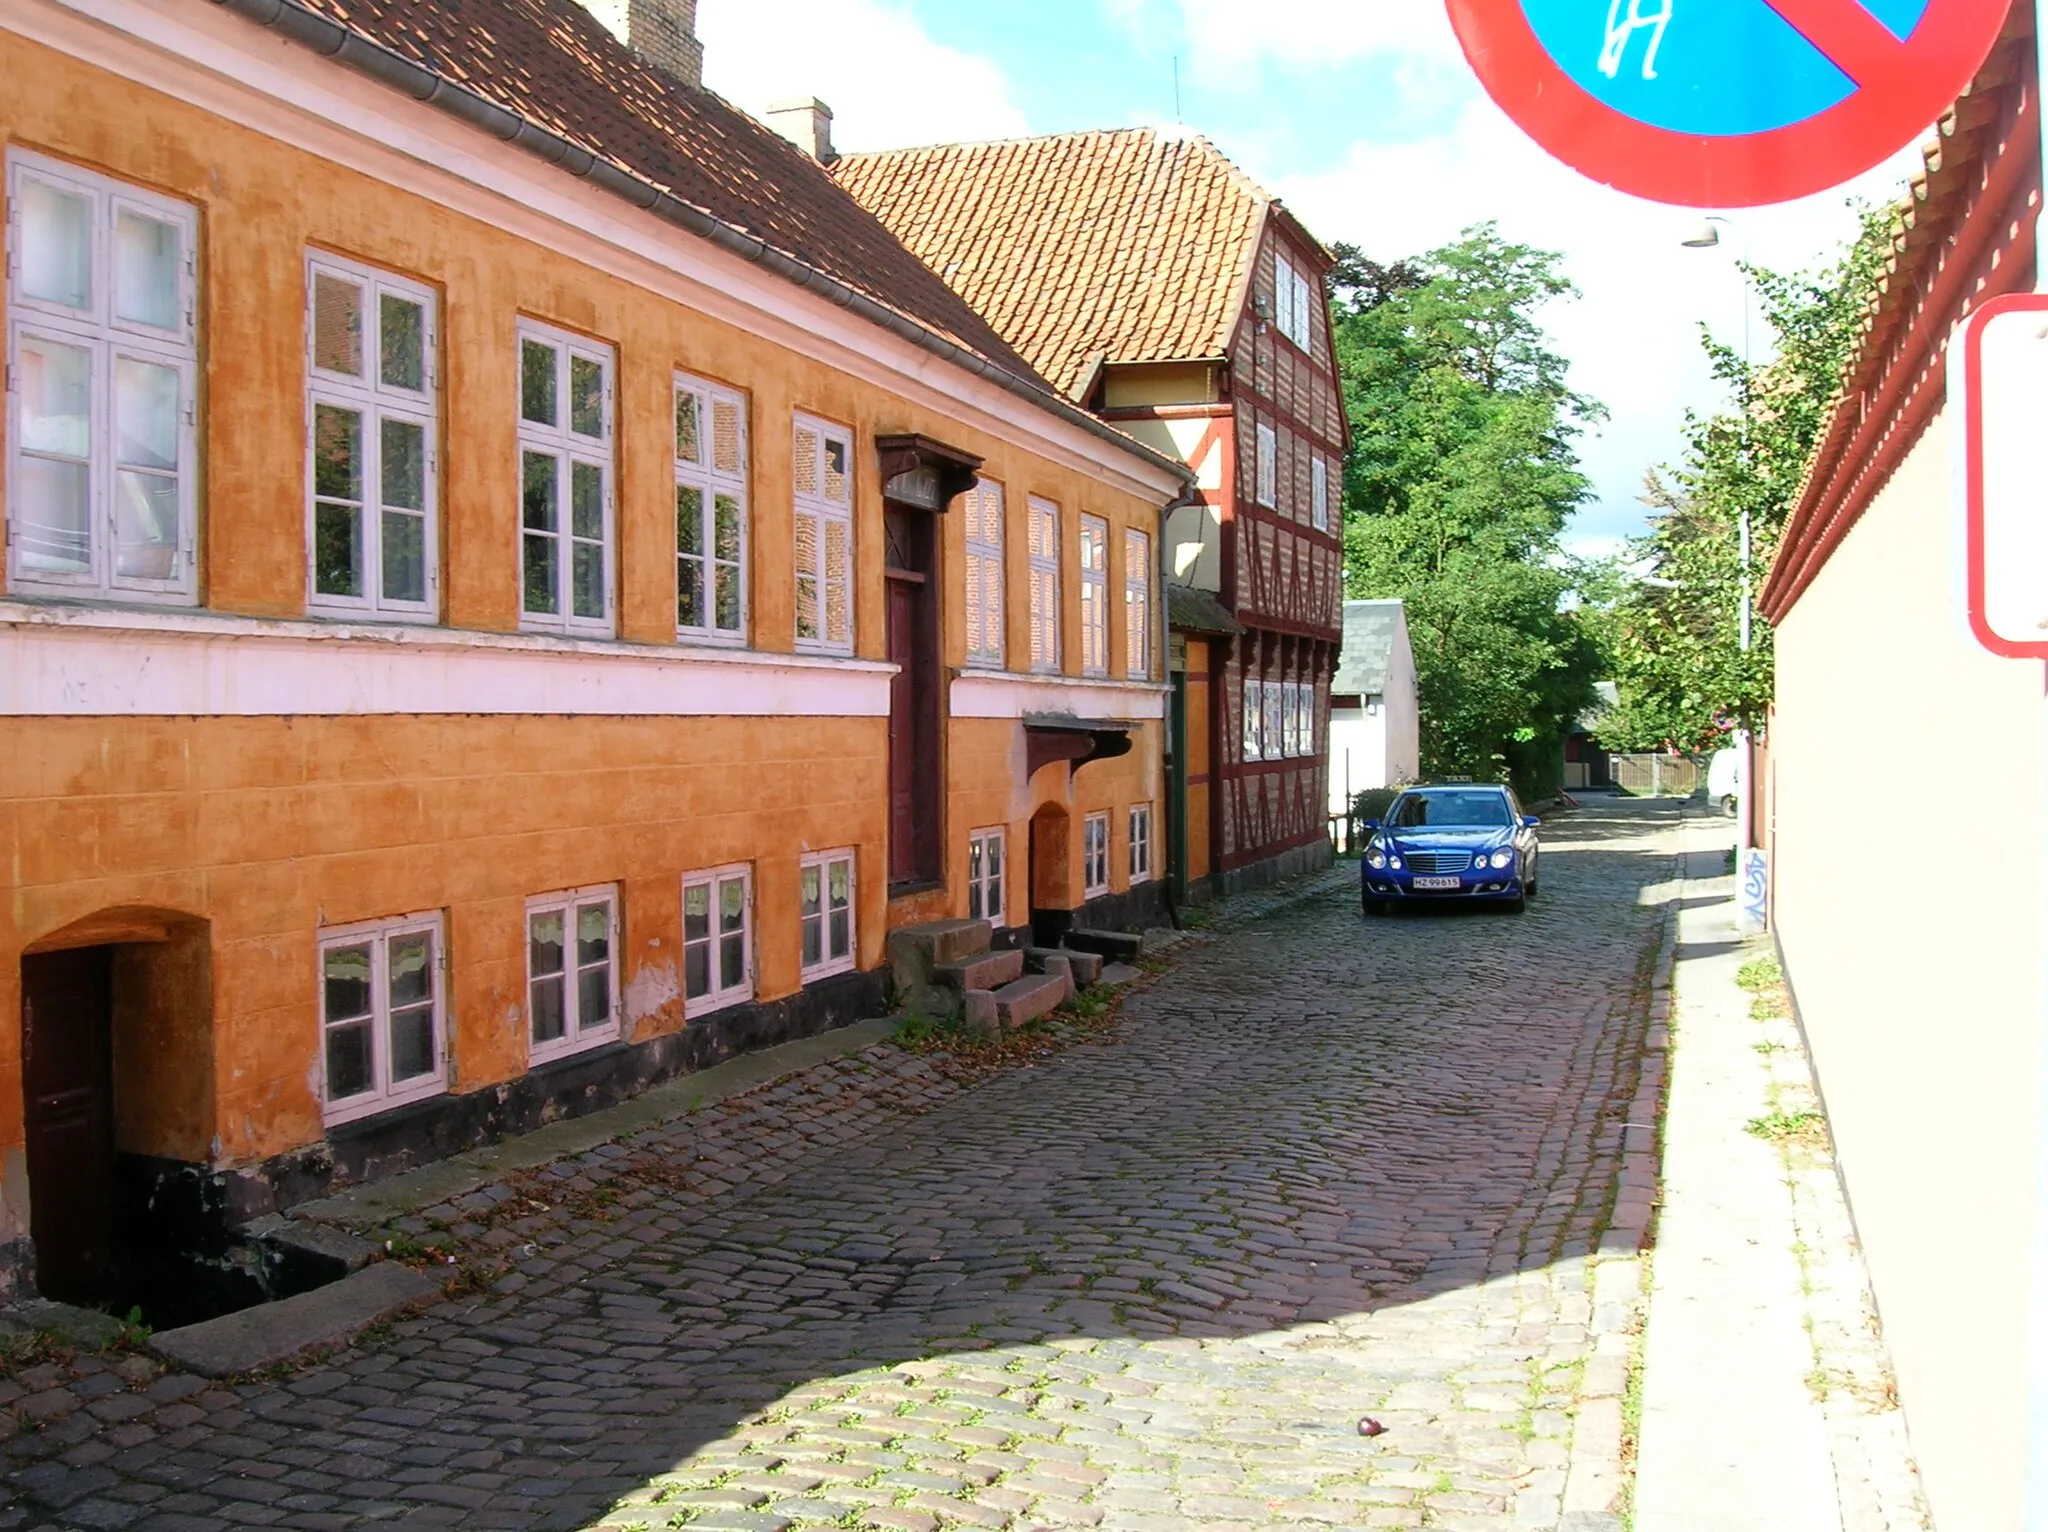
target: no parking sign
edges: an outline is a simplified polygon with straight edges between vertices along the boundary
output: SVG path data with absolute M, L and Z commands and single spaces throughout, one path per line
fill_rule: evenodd
M 1545 149 L 1593 179 L 1651 200 L 1702 207 L 1751 206 L 1799 198 L 1845 182 L 1913 142 L 1946 110 L 1984 64 L 2006 20 L 2012 0 L 1447 0 L 1463 49 L 1492 98 Z

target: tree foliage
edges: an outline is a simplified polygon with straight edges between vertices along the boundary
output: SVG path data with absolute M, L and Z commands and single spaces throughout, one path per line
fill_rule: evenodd
M 1867 301 L 1891 244 L 1892 213 L 1863 206 L 1857 235 L 1836 258 L 1810 271 L 1787 274 L 1746 267 L 1770 336 L 1770 359 L 1758 365 L 1703 330 L 1702 339 L 1716 376 L 1730 389 L 1731 408 L 1706 417 L 1688 416 L 1684 459 L 1674 471 L 1648 474 L 1643 500 L 1652 510 L 1650 534 L 1633 545 L 1600 622 L 1621 702 L 1601 726 L 1602 742 L 1617 748 L 1711 750 L 1730 729 L 1760 724 L 1773 696 L 1772 642 L 1768 625 L 1756 620 L 1749 652 L 1741 648 L 1740 627 L 1745 597 L 1740 528 L 1745 509 L 1751 525 L 1750 594 L 1768 571 L 1861 330 Z
M 1568 518 L 1589 493 L 1574 441 L 1601 408 L 1567 387 L 1567 363 L 1553 351 L 1536 315 L 1544 304 L 1576 295 L 1555 254 L 1507 241 L 1490 222 L 1419 258 L 1383 266 L 1344 246 L 1334 275 L 1341 384 L 1355 439 L 1345 481 L 1347 593 L 1356 597 L 1404 600 L 1420 687 L 1424 774 L 1511 777 L 1526 796 L 1548 796 L 1558 785 L 1563 737 L 1592 698 L 1600 654 L 1572 601 L 1573 572 L 1558 543 Z

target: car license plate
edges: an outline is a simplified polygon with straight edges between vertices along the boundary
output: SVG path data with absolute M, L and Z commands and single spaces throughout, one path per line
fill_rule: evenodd
M 1413 879 L 1413 886 L 1420 891 L 1456 891 L 1461 885 L 1461 879 L 1454 877 L 1434 877 L 1418 876 Z

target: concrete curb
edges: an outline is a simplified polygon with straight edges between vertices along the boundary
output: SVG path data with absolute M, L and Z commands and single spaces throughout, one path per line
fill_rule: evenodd
M 410 1305 L 440 1298 L 443 1289 L 436 1279 L 406 1267 L 387 1263 L 367 1267 L 335 1283 L 298 1296 L 246 1309 L 214 1320 L 159 1333 L 150 1341 L 151 1350 L 185 1370 L 215 1378 L 229 1377 L 284 1362 L 312 1347 L 339 1343 Z
M 1620 1507 L 1632 1475 L 1623 1461 L 1626 1398 L 1630 1366 L 1647 1300 L 1644 1254 L 1654 1220 L 1658 1181 L 1658 1123 L 1666 1084 L 1680 908 L 1686 884 L 1686 852 L 1682 846 L 1671 857 L 1678 896 L 1667 904 L 1642 1019 L 1639 1083 L 1624 1125 L 1614 1211 L 1592 1261 L 1594 1355 L 1587 1361 L 1567 1469 L 1559 1532 L 1622 1532 Z

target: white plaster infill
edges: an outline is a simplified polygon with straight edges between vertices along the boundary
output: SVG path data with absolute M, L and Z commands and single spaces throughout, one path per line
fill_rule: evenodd
M 441 715 L 887 717 L 895 665 L 876 661 L 447 629 L 44 605 L 0 600 L 0 716 L 274 716 Z
M 1047 714 L 1104 720 L 1151 721 L 1165 718 L 1168 688 L 1160 683 L 969 670 L 956 676 L 950 687 L 950 712 L 954 718 L 1015 719 Z

